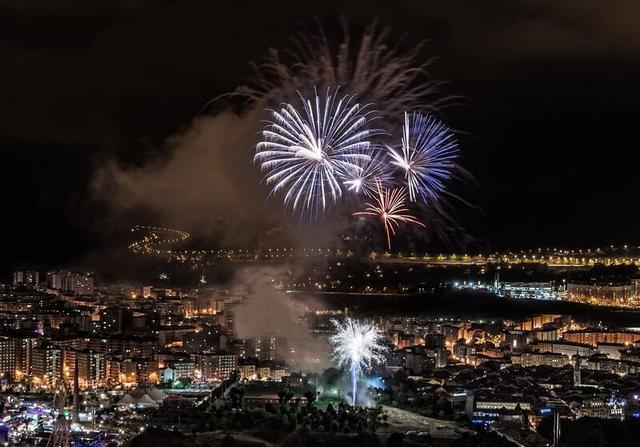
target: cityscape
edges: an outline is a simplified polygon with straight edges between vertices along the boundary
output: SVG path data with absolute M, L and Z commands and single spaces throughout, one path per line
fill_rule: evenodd
M 280 424 L 284 434 L 300 422 L 272 420 L 282 406 L 292 413 L 313 407 L 324 414 L 305 422 L 308 430 L 343 432 L 374 426 L 377 437 L 390 440 L 398 432 L 415 442 L 452 445 L 476 430 L 489 431 L 516 445 L 546 445 L 553 441 L 553 414 L 571 430 L 580 430 L 580 421 L 595 418 L 618 424 L 640 419 L 640 326 L 630 323 L 640 315 L 640 280 L 632 254 L 605 264 L 565 265 L 542 270 L 538 262 L 513 262 L 510 256 L 495 256 L 483 263 L 441 264 L 415 256 L 409 264 L 396 253 L 352 259 L 355 255 L 322 252 L 310 258 L 228 259 L 253 271 L 266 271 L 259 281 L 274 289 L 268 304 L 277 308 L 258 319 L 266 325 L 248 329 L 237 321 L 258 310 L 252 302 L 253 291 L 242 286 L 222 287 L 197 280 L 190 288 L 165 285 L 175 269 L 185 268 L 185 261 L 174 260 L 150 283 L 111 283 L 99 281 L 96 272 L 16 270 L 2 288 L 0 305 L 4 443 L 43 445 L 59 435 L 82 445 L 125 445 L 145 430 L 167 428 L 217 442 L 235 434 L 258 444 L 263 441 L 242 429 Z M 333 320 L 357 315 L 380 330 L 384 360 L 358 379 L 356 394 L 366 412 L 341 416 L 353 394 L 347 379 L 327 360 Z M 448 309 L 415 308 L 412 298 L 419 295 L 423 304 L 439 295 L 460 294 Z M 517 318 L 507 309 L 513 304 L 540 304 L 530 316 Z M 480 300 L 481 316 L 455 307 L 461 300 Z M 276 265 L 302 266 L 301 274 L 283 279 Z M 327 411 L 340 417 L 324 429 Z M 623 318 L 605 309 L 627 309 Z M 158 254 L 145 252 L 134 255 L 156 259 Z M 60 435 L 60 414 L 68 424 Z M 573 306 L 571 315 L 557 305 Z M 518 281 L 520 276 L 533 276 L 534 280 Z
M 157 1 L 91 2 L 75 0 L 44 5 L 19 1 L 2 3 L 0 134 L 2 215 L 0 234 L 0 445 L 10 447 L 329 447 L 602 447 L 638 445 L 640 426 L 640 213 L 633 200 L 638 164 L 634 111 L 640 98 L 640 44 L 636 31 L 640 8 L 630 0 L 609 6 L 595 2 L 410 2 L 258 2 Z

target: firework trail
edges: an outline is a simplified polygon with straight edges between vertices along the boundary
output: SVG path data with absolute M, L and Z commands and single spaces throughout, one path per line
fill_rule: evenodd
M 418 195 L 425 201 L 429 200 L 436 201 L 441 193 L 446 189 L 445 182 L 450 179 L 456 166 L 455 161 L 458 156 L 458 146 L 454 136 L 447 126 L 432 116 L 426 116 L 417 112 L 413 112 L 411 121 L 409 115 L 405 111 L 402 141 L 402 150 L 399 151 L 387 146 L 392 159 L 391 163 L 404 171 L 408 187 L 410 201 L 415 202 Z
M 353 214 L 356 215 L 365 215 L 376 216 L 380 218 L 384 225 L 389 250 L 391 247 L 391 236 L 395 234 L 396 230 L 401 223 L 410 223 L 423 227 L 427 227 L 415 217 L 408 213 L 408 209 L 406 205 L 407 197 L 407 193 L 405 188 L 395 188 L 391 189 L 383 187 L 380 181 L 376 181 L 376 194 L 373 199 L 373 202 L 367 202 L 365 210 Z
M 350 372 L 352 387 L 352 405 L 356 405 L 357 385 L 357 381 L 364 370 L 369 370 L 373 364 L 384 363 L 384 354 L 388 349 L 382 344 L 384 338 L 375 326 L 355 320 L 347 317 L 343 322 L 331 320 L 337 333 L 329 338 L 333 348 L 334 357 L 339 366 L 347 366 Z
M 349 95 L 338 97 L 338 88 L 333 95 L 329 88 L 323 100 L 318 97 L 317 92 L 313 101 L 299 94 L 302 105 L 301 112 L 291 104 L 282 104 L 280 110 L 271 110 L 272 120 L 262 133 L 263 139 L 256 147 L 257 152 L 254 159 L 266 173 L 266 181 L 274 194 L 285 190 L 284 203 L 295 211 L 300 208 L 302 212 L 308 211 L 316 217 L 319 212 L 324 211 L 329 203 L 335 204 L 343 195 L 344 181 L 363 171 L 364 167 L 371 159 L 370 155 L 372 144 L 369 138 L 378 133 L 367 125 L 374 117 L 374 112 L 368 104 L 362 105 L 354 101 L 354 97 Z
M 247 98 L 256 105 L 259 110 L 279 103 L 285 98 L 294 98 L 298 91 L 309 92 L 311 86 L 329 87 L 339 85 L 347 92 L 358 96 L 363 101 L 376 104 L 386 123 L 395 124 L 405 110 L 422 110 L 432 112 L 438 110 L 441 105 L 450 103 L 453 98 L 439 96 L 442 82 L 432 79 L 428 71 L 433 59 L 424 60 L 420 54 L 422 45 L 413 45 L 410 51 L 399 50 L 399 45 L 389 44 L 390 29 L 378 27 L 376 23 L 369 25 L 357 40 L 349 35 L 347 24 L 342 22 L 343 38 L 337 45 L 330 42 L 320 24 L 316 31 L 305 31 L 292 40 L 295 48 L 282 52 L 272 48 L 264 63 L 253 64 L 254 74 L 248 85 L 244 85 L 235 90 L 235 94 Z

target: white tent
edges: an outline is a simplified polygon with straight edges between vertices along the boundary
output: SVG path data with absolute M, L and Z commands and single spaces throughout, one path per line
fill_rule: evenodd
M 146 395 L 150 397 L 154 401 L 158 403 L 162 402 L 166 396 L 163 392 L 159 390 L 153 385 L 149 383 L 140 383 L 136 389 L 131 392 L 131 395 L 136 399 L 140 399 Z
M 121 398 L 117 403 L 118 406 L 124 406 L 131 405 L 135 403 L 133 397 L 129 394 L 127 394 Z
M 158 403 L 151 398 L 148 394 L 144 394 L 141 398 L 137 400 L 136 405 L 136 406 L 148 408 L 149 407 L 154 407 L 152 408 L 158 407 Z

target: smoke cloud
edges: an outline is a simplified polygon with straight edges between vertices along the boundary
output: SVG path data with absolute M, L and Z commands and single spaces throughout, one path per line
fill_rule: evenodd
M 216 235 L 222 240 L 241 247 L 250 245 L 257 238 L 266 233 L 273 235 L 281 225 L 271 207 L 266 204 L 267 194 L 252 163 L 252 157 L 257 131 L 252 121 L 230 112 L 224 112 L 214 117 L 202 116 L 195 118 L 188 129 L 169 138 L 166 142 L 168 157 L 152 159 L 141 167 L 123 167 L 114 162 L 109 163 L 101 169 L 94 185 L 95 191 L 102 199 L 106 199 L 116 213 L 143 208 L 162 224 L 188 230 L 198 235 Z
M 327 341 L 321 337 L 312 336 L 306 327 L 301 324 L 299 317 L 304 313 L 304 307 L 282 291 L 275 288 L 275 284 L 290 274 L 284 269 L 261 267 L 241 269 L 237 274 L 235 282 L 232 288 L 241 289 L 248 292 L 247 298 L 234 309 L 234 322 L 236 335 L 240 338 L 250 338 L 275 336 L 286 339 L 289 348 L 293 348 L 295 352 L 291 359 L 291 366 L 306 372 L 320 372 L 328 366 L 329 345 Z
M 147 216 L 147 220 L 139 223 L 165 226 L 189 231 L 193 236 L 215 241 L 219 245 L 235 248 L 252 248 L 282 246 L 318 246 L 335 245 L 336 237 L 348 224 L 345 214 L 338 210 L 333 214 L 329 213 L 322 220 L 311 225 L 283 209 L 278 198 L 269 195 L 269 191 L 260 178 L 260 172 L 252 163 L 260 122 L 257 112 L 250 112 L 240 115 L 224 110 L 216 116 L 201 116 L 194 119 L 188 129 L 169 138 L 166 143 L 168 155 L 149 159 L 142 167 L 124 167 L 113 161 L 100 168 L 93 185 L 94 196 L 110 205 L 116 223 L 121 215 Z

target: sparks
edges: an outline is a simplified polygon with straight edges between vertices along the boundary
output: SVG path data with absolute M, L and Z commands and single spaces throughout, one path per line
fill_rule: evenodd
M 388 350 L 382 343 L 384 338 L 375 326 L 355 320 L 347 317 L 343 322 L 331 320 L 337 333 L 329 338 L 333 348 L 334 357 L 339 366 L 347 366 L 350 372 L 352 385 L 352 404 L 356 405 L 357 387 L 357 380 L 365 370 L 369 370 L 375 364 L 379 364 L 384 362 L 384 353 Z
M 343 183 L 348 186 L 348 190 L 357 194 L 362 192 L 366 197 L 374 197 L 376 190 L 376 182 L 379 181 L 384 185 L 393 182 L 394 179 L 391 166 L 386 156 L 383 152 L 374 152 L 371 159 L 361 164 L 361 169 L 357 170 L 352 170 L 348 175 L 348 179 Z
M 365 210 L 353 214 L 356 215 L 363 215 L 378 216 L 382 221 L 384 225 L 389 249 L 391 249 L 391 236 L 395 234 L 397 228 L 402 223 L 410 223 L 425 227 L 425 225 L 412 215 L 408 214 L 408 210 L 406 206 L 407 193 L 404 187 L 391 189 L 383 187 L 381 181 L 376 181 L 376 194 L 374 197 L 374 202 L 367 202 Z
M 455 161 L 458 156 L 458 146 L 455 138 L 448 127 L 434 117 L 415 112 L 410 121 L 409 114 L 405 111 L 401 151 L 396 150 L 391 147 L 387 146 L 389 152 L 392 159 L 391 164 L 397 166 L 404 172 L 408 187 L 410 201 L 415 202 L 418 195 L 425 201 L 430 200 L 435 201 L 446 188 L 445 183 L 450 177 L 455 165 Z
M 291 104 L 283 104 L 279 111 L 271 111 L 273 119 L 262 133 L 264 139 L 258 145 L 254 160 L 260 164 L 262 170 L 267 172 L 265 181 L 271 186 L 274 194 L 285 190 L 284 203 L 294 210 L 307 211 L 316 216 L 330 204 L 336 204 L 343 194 L 344 180 L 352 177 L 354 172 L 361 172 L 365 164 L 370 161 L 371 143 L 369 138 L 377 133 L 366 125 L 373 117 L 374 112 L 369 106 L 356 103 L 353 96 L 346 95 L 338 99 L 338 88 L 333 95 L 328 89 L 323 101 L 316 95 L 313 101 L 305 98 L 299 93 L 303 108 L 301 112 Z

